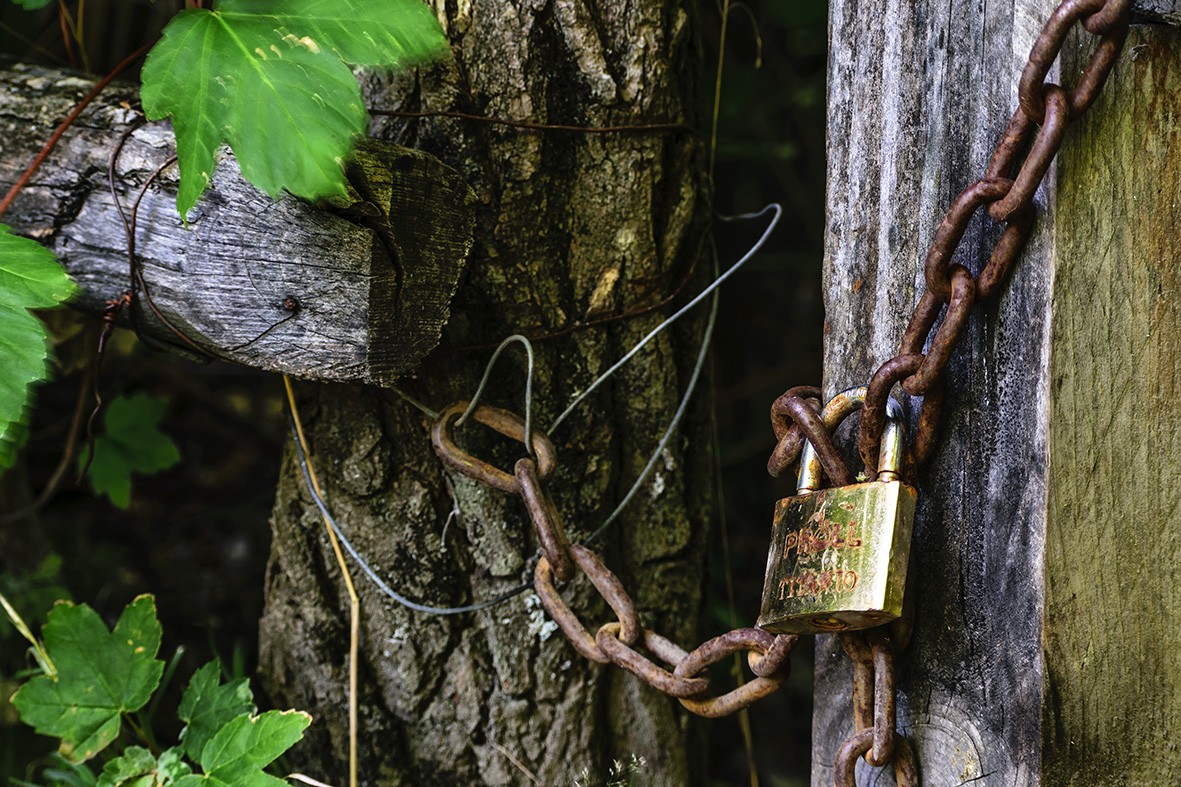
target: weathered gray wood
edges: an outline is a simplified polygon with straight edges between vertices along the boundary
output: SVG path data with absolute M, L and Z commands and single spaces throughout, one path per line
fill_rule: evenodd
M 899 725 L 915 744 L 926 785 L 1170 784 L 1181 756 L 1168 740 L 1177 728 L 1178 576 L 1175 539 L 1155 535 L 1176 523 L 1177 403 L 1155 387 L 1176 388 L 1176 295 L 1178 178 L 1171 148 L 1181 103 L 1177 82 L 1176 29 L 1134 30 L 1114 78 L 1086 121 L 1068 132 L 1063 164 L 1039 191 L 1039 218 L 1029 248 L 999 300 L 978 310 L 949 369 L 949 399 L 939 451 L 922 475 L 911 570 L 917 575 L 915 636 L 900 660 Z M 1053 5 L 1024 0 L 995 4 L 834 0 L 829 78 L 829 185 L 826 251 L 826 390 L 863 382 L 893 352 L 923 286 L 921 264 L 941 215 L 957 192 L 979 176 L 1016 102 L 1016 82 L 1034 37 Z M 818 642 L 812 783 L 831 785 L 834 750 L 851 729 L 850 670 L 834 639 Z M 997 232 L 978 217 L 956 257 L 976 270 Z M 1075 75 L 1091 43 L 1084 39 L 1060 70 Z M 1149 370 L 1126 359 L 1160 355 Z M 1107 543 L 1117 532 L 1126 546 Z
M 210 190 L 191 213 L 187 230 L 175 209 L 176 167 L 168 168 L 145 193 L 137 215 L 137 251 L 153 301 L 178 330 L 211 355 L 250 366 L 306 378 L 384 383 L 412 370 L 436 344 L 472 240 L 475 198 L 463 178 L 432 155 L 373 141 L 363 142 L 349 169 L 356 192 L 328 211 L 288 197 L 273 201 L 242 179 L 232 155 L 224 148 Z M 107 163 L 121 133 L 135 121 L 136 88 L 119 84 L 108 89 L 81 117 L 4 218 L 7 224 L 48 244 L 82 287 L 77 305 L 95 312 L 129 288 L 126 236 L 107 184 Z M 14 182 L 53 129 L 92 84 L 90 80 L 47 69 L 17 66 L 0 73 L 0 188 Z M 127 211 L 154 170 L 176 151 L 168 124 L 151 124 L 132 133 L 119 158 L 117 190 Z M 186 347 L 141 301 L 135 309 L 137 326 L 156 343 Z

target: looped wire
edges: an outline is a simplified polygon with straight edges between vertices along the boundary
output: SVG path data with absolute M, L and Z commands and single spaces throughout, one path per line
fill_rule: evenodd
M 531 342 L 524 335 L 515 334 L 504 339 L 494 352 L 486 366 L 482 378 L 467 407 L 457 421 L 457 425 L 462 426 L 466 420 L 476 409 L 496 363 L 503 351 L 513 343 L 519 343 L 525 348 L 527 359 L 527 368 L 524 403 L 524 429 L 522 441 L 529 456 L 536 458 L 532 438 L 532 387 L 534 372 L 534 354 Z

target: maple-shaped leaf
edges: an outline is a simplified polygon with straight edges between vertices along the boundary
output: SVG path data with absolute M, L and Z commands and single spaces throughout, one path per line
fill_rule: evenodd
M 35 241 L 13 235 L 7 226 L 0 224 L 0 371 L 0 472 L 10 467 L 28 432 L 28 408 L 32 386 L 46 378 L 48 371 L 49 347 L 46 326 L 28 310 L 54 307 L 68 299 L 76 287 L 51 253 Z
M 188 9 L 173 18 L 148 56 L 142 71 L 141 98 L 146 116 L 154 121 L 171 115 L 177 146 L 180 180 L 177 205 L 184 218 L 211 181 L 219 145 L 226 141 L 235 153 L 244 177 L 273 198 L 283 190 L 311 200 L 345 193 L 343 161 L 352 148 L 354 138 L 366 131 L 367 113 L 349 64 L 374 67 L 402 67 L 446 53 L 448 45 L 430 9 L 418 0 L 220 0 L 213 9 Z
M 110 402 L 103 417 L 103 433 L 95 438 L 93 453 L 87 472 L 92 487 L 96 493 L 106 495 L 118 508 L 127 508 L 130 502 L 132 474 L 148 475 L 173 467 L 180 459 L 179 450 L 169 437 L 160 431 L 159 424 L 169 404 L 166 400 L 144 394 L 120 396 Z M 87 456 L 84 451 L 79 457 L 79 468 L 86 465 Z
M 192 760 L 199 761 L 204 747 L 217 731 L 239 716 L 251 716 L 255 711 L 253 696 L 247 678 L 239 678 L 222 685 L 220 681 L 220 663 L 215 660 L 204 666 L 195 673 L 184 693 L 178 711 L 179 718 L 188 724 L 180 735 L 185 752 Z
M 112 742 L 118 735 L 122 714 L 142 709 L 158 685 L 165 664 L 155 658 L 162 636 L 152 596 L 140 596 L 125 608 L 112 631 L 108 631 L 98 614 L 87 605 L 59 604 L 50 612 L 42 633 L 45 648 L 57 669 L 56 677 L 39 676 L 26 683 L 10 700 L 24 721 L 42 734 L 61 738 L 60 752 L 70 763 L 87 761 Z
M 158 759 L 148 749 L 137 746 L 129 746 L 120 756 L 108 761 L 97 780 L 96 787 L 158 787 L 168 785 L 186 775 L 191 774 L 191 768 L 182 760 L 179 747 L 175 747 L 162 752 Z
M 306 713 L 295 711 L 269 711 L 257 716 L 238 716 L 220 729 L 206 745 L 198 762 L 204 774 L 183 777 L 175 782 L 176 787 L 278 787 L 287 783 L 282 780 L 264 773 L 262 769 L 282 755 L 301 738 L 312 718 Z

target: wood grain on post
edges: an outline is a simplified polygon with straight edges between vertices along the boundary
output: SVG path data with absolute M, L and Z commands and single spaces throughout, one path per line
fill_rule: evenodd
M 915 636 L 899 662 L 899 726 L 915 744 L 925 785 L 1143 785 L 1173 783 L 1181 758 L 1175 732 L 1181 724 L 1181 272 L 1181 137 L 1181 31 L 1160 25 L 1136 25 L 1106 88 L 1084 119 L 1075 122 L 1037 199 L 1038 219 L 1029 247 L 999 298 L 978 308 L 949 368 L 949 394 L 939 449 L 922 475 L 911 567 L 917 579 Z M 948 4 L 833 1 L 829 78 L 829 185 L 826 251 L 826 392 L 862 382 L 895 351 L 910 311 L 923 291 L 921 263 L 943 212 L 957 193 L 981 175 L 1016 102 L 1016 83 L 1030 46 L 1054 4 L 1026 2 L 966 8 Z M 834 751 L 851 729 L 850 668 L 834 638 L 818 641 L 812 784 L 831 785 Z M 997 227 L 977 216 L 955 258 L 977 271 L 997 235 Z M 1067 46 L 1058 78 L 1070 84 L 1092 50 L 1092 37 L 1078 34 Z M 1158 3 L 1157 19 L 1168 19 L 1176 4 Z M 889 768 L 875 784 L 893 783 Z
M 350 195 L 320 209 L 289 196 L 274 201 L 243 180 L 233 157 L 224 148 L 210 188 L 189 215 L 187 230 L 175 208 L 177 170 L 167 167 L 145 191 L 143 186 L 176 149 L 169 124 L 148 124 L 131 133 L 116 163 L 116 190 L 126 212 L 143 192 L 136 220 L 136 252 L 151 299 L 178 331 L 212 357 L 303 378 L 382 384 L 410 371 L 436 345 L 472 241 L 475 196 L 459 174 L 430 154 L 371 140 L 363 140 L 349 165 Z M 108 184 L 108 163 L 121 135 L 137 120 L 135 87 L 113 84 L 86 110 L 15 202 L 4 222 L 48 245 L 82 288 L 74 304 L 96 313 L 130 287 L 127 238 Z M 0 189 L 15 181 L 51 132 L 93 82 L 59 71 L 17 65 L 0 73 Z M 154 315 L 141 294 L 135 308 L 135 326 L 149 340 L 185 350 L 187 345 Z

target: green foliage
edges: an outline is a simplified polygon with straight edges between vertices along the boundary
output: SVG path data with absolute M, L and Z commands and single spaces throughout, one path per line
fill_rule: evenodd
M 47 378 L 49 351 L 46 327 L 29 310 L 58 306 L 74 293 L 75 286 L 50 252 L 35 241 L 13 235 L 7 226 L 0 224 L 0 369 L 4 370 L 0 377 L 0 472 L 10 467 L 27 434 L 30 387 Z
M 183 760 L 179 746 L 164 751 L 157 759 L 147 748 L 136 746 L 129 746 L 122 755 L 113 759 L 107 763 L 97 781 L 97 787 L 155 787 L 174 784 L 185 776 L 191 775 L 193 769 Z
M 178 716 L 187 723 L 180 735 L 182 744 L 163 751 L 157 758 L 148 747 L 129 744 L 108 759 L 98 777 L 83 764 L 118 739 L 124 720 L 145 706 L 159 687 L 164 664 L 155 658 L 162 636 L 152 596 L 141 596 L 126 607 L 112 632 L 108 630 L 96 613 L 86 605 L 58 604 L 42 631 L 45 651 L 56 667 L 28 681 L 11 699 L 24 721 L 41 733 L 61 738 L 59 767 L 43 772 L 52 783 L 94 787 L 267 787 L 286 783 L 262 771 L 300 740 L 312 717 L 298 711 L 270 711 L 257 715 L 254 700 L 246 678 L 221 683 L 219 662 L 208 663 L 195 673 L 182 698 Z M 127 725 L 138 734 L 142 729 L 135 723 Z
M 179 450 L 169 437 L 160 431 L 159 424 L 168 406 L 167 400 L 143 394 L 112 399 L 106 410 L 103 421 L 103 433 L 95 438 L 93 456 L 87 471 L 94 492 L 107 496 L 115 506 L 126 509 L 130 502 L 132 473 L 146 475 L 162 471 L 175 465 L 180 459 Z M 79 458 L 79 469 L 86 464 L 86 456 L 84 452 Z
M 214 660 L 195 673 L 182 699 L 178 712 L 179 718 L 188 724 L 181 736 L 185 753 L 194 760 L 199 760 L 205 746 L 218 730 L 237 717 L 254 713 L 253 697 L 246 678 L 239 678 L 226 684 L 220 684 L 220 664 Z
M 240 715 L 221 728 L 205 746 L 199 761 L 204 774 L 185 777 L 176 782 L 177 787 L 269 787 L 286 783 L 261 771 L 299 740 L 312 719 L 307 713 L 293 711 L 269 711 L 258 716 Z
M 140 596 L 125 609 L 112 632 L 108 632 L 100 617 L 87 605 L 60 604 L 52 610 L 42 632 L 46 651 L 58 670 L 56 676 L 43 675 L 33 678 L 14 695 L 12 702 L 25 722 L 41 733 L 61 739 L 60 753 L 70 762 L 84 762 L 108 746 L 118 736 L 122 714 L 138 711 L 147 703 L 160 680 L 164 664 L 155 658 L 161 639 L 161 628 L 156 617 L 154 600 L 149 596 Z
M 218 145 L 229 142 L 247 179 L 274 198 L 283 189 L 309 200 L 345 193 L 343 161 L 351 150 L 353 138 L 364 132 L 368 114 L 348 64 L 373 67 L 399 67 L 442 55 L 448 46 L 430 10 L 418 0 L 221 0 L 213 10 L 188 9 L 171 20 L 143 68 L 141 96 L 146 115 L 154 121 L 171 115 L 177 140 L 180 175 L 178 209 L 184 218 L 211 181 Z
M 12 0 L 15 4 L 22 7 L 27 10 L 36 10 L 44 7 L 50 4 L 54 0 Z

